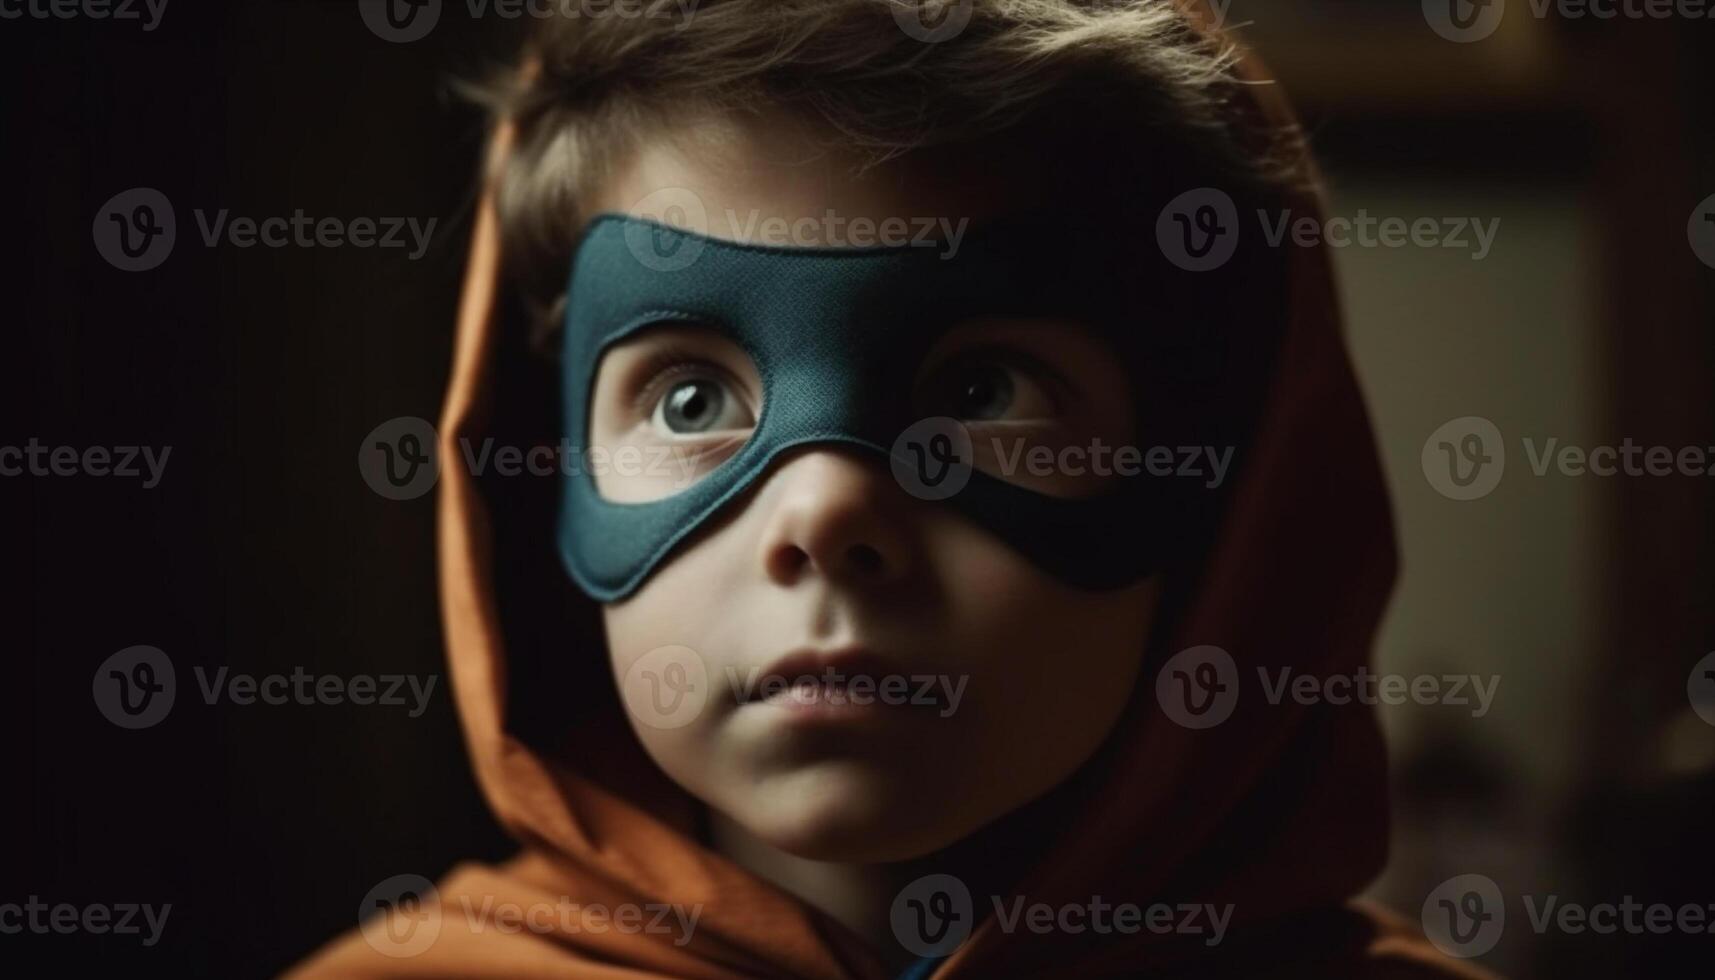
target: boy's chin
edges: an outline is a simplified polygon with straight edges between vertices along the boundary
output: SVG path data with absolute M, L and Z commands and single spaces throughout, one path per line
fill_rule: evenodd
M 847 763 L 825 763 L 788 773 L 769 775 L 758 780 L 744 801 L 730 801 L 723 809 L 752 835 L 769 846 L 804 859 L 827 862 L 873 864 L 915 859 L 950 845 L 975 828 L 962 826 L 938 786 L 908 785 L 866 766 Z

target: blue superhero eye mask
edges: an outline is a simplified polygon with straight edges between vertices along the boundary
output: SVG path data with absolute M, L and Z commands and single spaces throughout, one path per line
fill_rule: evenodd
M 603 354 L 613 345 L 651 326 L 690 322 L 719 332 L 749 355 L 762 382 L 763 406 L 750 438 L 736 453 L 683 490 L 646 504 L 603 499 L 588 468 L 564 480 L 558 537 L 563 562 L 577 585 L 598 602 L 613 602 L 632 594 L 685 541 L 723 508 L 737 505 L 786 450 L 811 444 L 854 447 L 928 478 L 947 469 L 949 442 L 930 433 L 893 451 L 903 432 L 920 420 L 910 412 L 913 379 L 924 356 L 943 333 L 959 322 L 984 316 L 1071 318 L 1106 331 L 1138 330 L 1121 311 L 1107 307 L 1118 292 L 1112 269 L 1091 249 L 1038 233 L 972 233 L 950 257 L 940 247 L 786 248 L 729 242 L 618 214 L 594 218 L 576 252 L 567 298 L 562 369 L 566 438 L 579 446 L 589 437 L 589 403 Z M 1161 568 L 1185 542 L 1185 481 L 1143 473 L 1120 478 L 1112 491 L 1094 499 L 1053 498 L 974 469 L 966 483 L 943 502 L 992 533 L 1051 575 L 1079 589 L 1110 589 L 1134 582 Z

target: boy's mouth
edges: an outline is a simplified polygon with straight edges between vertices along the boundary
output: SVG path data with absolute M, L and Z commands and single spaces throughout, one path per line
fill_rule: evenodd
M 797 650 L 777 660 L 749 683 L 738 686 L 736 691 L 740 705 L 761 705 L 786 711 L 798 720 L 833 720 L 862 717 L 896 708 L 935 708 L 940 699 L 927 693 L 938 686 L 922 682 L 931 675 L 911 675 L 895 660 L 866 649 L 850 648 L 832 651 Z

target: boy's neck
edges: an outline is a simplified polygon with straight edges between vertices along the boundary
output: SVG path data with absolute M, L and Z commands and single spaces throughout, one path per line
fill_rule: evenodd
M 893 932 L 890 914 L 894 899 L 902 888 L 923 874 L 958 872 L 946 866 L 946 857 L 942 852 L 903 862 L 875 864 L 818 861 L 796 856 L 765 843 L 722 814 L 710 810 L 709 831 L 713 848 L 745 869 L 797 897 L 842 924 L 867 943 L 870 948 L 889 968 L 897 972 L 918 958 L 901 947 Z

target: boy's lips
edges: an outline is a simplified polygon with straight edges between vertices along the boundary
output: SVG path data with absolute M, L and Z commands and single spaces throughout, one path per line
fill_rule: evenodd
M 767 685 L 748 703 L 783 711 L 795 722 L 808 723 L 856 720 L 882 713 L 888 709 L 909 706 L 909 701 L 884 695 L 890 678 L 900 678 L 890 685 L 912 689 L 904 680 L 909 676 L 900 662 L 865 648 L 853 647 L 830 651 L 796 650 L 774 661 L 763 674 Z
M 831 675 L 848 680 L 860 676 L 878 680 L 891 675 L 904 676 L 904 666 L 891 658 L 864 647 L 847 647 L 828 651 L 805 649 L 794 650 L 771 663 L 764 671 L 764 676 L 781 677 L 793 680 L 803 677 L 825 678 Z

